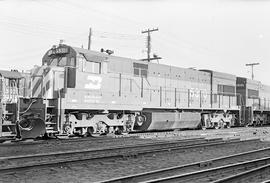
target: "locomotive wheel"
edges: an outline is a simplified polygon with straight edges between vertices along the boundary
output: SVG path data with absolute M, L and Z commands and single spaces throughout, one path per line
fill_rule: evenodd
M 71 135 L 72 134 L 70 125 L 65 125 L 64 127 L 64 131 L 67 135 Z
M 152 120 L 152 116 L 151 112 L 143 112 L 142 115 L 139 115 L 135 116 L 135 122 L 133 128 L 133 130 L 138 131 L 146 131 L 151 124 Z
M 214 123 L 214 127 L 215 129 L 219 129 L 220 128 L 219 124 L 221 124 L 220 121 L 218 123 Z
M 81 136 L 86 137 L 91 137 L 92 135 L 88 132 L 85 133 Z
M 107 124 L 105 122 L 101 121 L 100 120 L 97 124 L 97 132 L 99 132 L 101 136 L 102 135 L 107 135 L 109 132 L 109 126 L 107 126 Z
M 146 116 L 144 115 L 138 115 L 136 118 L 136 123 L 138 126 L 142 126 L 143 124 L 146 120 Z
M 119 127 L 115 130 L 114 134 L 117 135 L 122 135 L 123 131 L 123 129 Z
M 94 129 L 89 127 L 87 129 L 86 135 L 87 133 L 87 137 L 92 137 L 92 135 L 94 131 Z

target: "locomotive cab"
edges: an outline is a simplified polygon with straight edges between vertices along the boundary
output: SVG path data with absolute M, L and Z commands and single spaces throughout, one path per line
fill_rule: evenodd
M 76 72 L 76 56 L 69 47 L 63 45 L 59 45 L 59 47 L 55 46 L 48 51 L 47 52 L 43 58 L 42 61 L 43 72 L 41 72 L 43 77 L 44 78 L 41 79 L 46 80 L 46 75 L 48 74 L 49 70 L 52 70 L 51 78 L 47 80 L 51 81 L 53 80 L 52 86 L 53 88 L 53 95 L 52 95 L 54 98 L 59 97 L 59 90 L 62 90 L 68 88 L 75 88 Z M 47 85 L 47 82 L 42 85 Z M 58 97 L 57 95 L 58 92 Z
M 45 55 L 42 60 L 42 64 L 44 68 L 49 68 L 63 73 L 58 77 L 52 77 L 55 79 L 54 84 L 59 86 L 57 87 L 53 87 L 59 89 L 64 88 L 66 93 L 67 88 L 76 88 L 85 89 L 85 85 L 79 83 L 84 83 L 85 79 L 85 75 L 99 75 L 107 72 L 107 66 L 106 62 L 104 62 L 107 58 L 102 53 L 97 56 L 96 53 L 92 55 L 85 51 L 85 49 L 71 47 L 66 45 L 61 44 L 58 46 L 53 46 Z M 59 81 L 56 81 L 59 77 L 63 78 Z M 46 73 L 46 71 L 43 72 Z
M 42 60 L 42 67 L 38 68 L 41 71 L 34 71 L 38 78 L 40 74 L 39 82 L 40 86 L 39 93 L 35 94 L 35 96 L 41 96 L 45 98 L 48 106 L 55 106 L 54 110 L 48 108 L 47 112 L 52 120 L 56 115 L 55 123 L 58 128 L 54 127 L 53 130 L 63 133 L 73 134 L 78 132 L 82 133 L 82 131 L 93 131 L 95 125 L 90 121 L 88 116 L 92 116 L 103 111 L 104 110 L 94 103 L 100 98 L 101 88 L 101 83 L 106 72 L 107 74 L 107 56 L 106 54 L 69 46 L 61 44 L 59 46 L 54 46 L 48 51 L 47 51 Z M 33 92 L 37 91 L 37 87 L 34 86 Z M 51 129 L 52 125 L 50 125 L 48 129 Z M 77 117 L 81 115 L 81 119 Z

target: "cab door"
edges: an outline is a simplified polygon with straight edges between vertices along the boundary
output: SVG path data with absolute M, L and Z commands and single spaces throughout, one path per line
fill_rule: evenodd
M 64 71 L 60 71 L 54 70 L 53 73 L 54 78 L 53 82 L 54 80 L 53 84 L 54 98 L 56 98 L 60 97 L 60 90 L 64 88 L 65 82 L 64 84 L 65 80 L 65 75 Z

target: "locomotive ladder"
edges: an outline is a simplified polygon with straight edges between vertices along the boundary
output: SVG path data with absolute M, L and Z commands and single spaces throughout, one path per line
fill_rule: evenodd
M 50 136 L 55 134 L 58 133 L 57 122 L 57 117 L 58 119 L 57 113 L 58 115 L 57 103 L 57 99 L 45 99 L 46 108 L 45 113 L 45 121 L 46 133 Z
M 0 133 L 0 137 L 15 137 L 16 135 L 15 127 L 16 123 L 15 122 L 16 120 L 15 115 L 16 117 L 15 111 L 16 113 L 16 105 L 15 103 L 11 103 L 3 102 L 1 105 L 0 110 L 1 110 L 0 114 L 1 120 L 0 119 L 1 124 Z

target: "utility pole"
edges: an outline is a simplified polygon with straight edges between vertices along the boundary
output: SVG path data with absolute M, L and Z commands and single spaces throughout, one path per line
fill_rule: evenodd
M 91 43 L 92 33 L 92 29 L 91 26 L 89 30 L 88 43 L 88 50 L 92 49 L 91 48 Z
M 261 63 L 248 63 L 250 64 L 246 64 L 246 66 L 251 66 L 252 72 L 252 76 L 251 76 L 253 81 L 254 77 L 253 68 L 255 65 L 259 65 Z
M 156 31 L 158 31 L 158 28 L 154 29 L 149 29 L 141 32 L 142 34 L 147 33 L 147 46 L 146 44 L 147 50 L 147 59 L 143 59 L 143 60 L 147 60 L 149 62 L 151 62 L 149 61 L 154 59 L 152 58 L 153 59 L 150 58 L 151 48 L 151 37 L 150 33 Z M 159 58 L 153 58 L 156 59 L 161 59 Z

